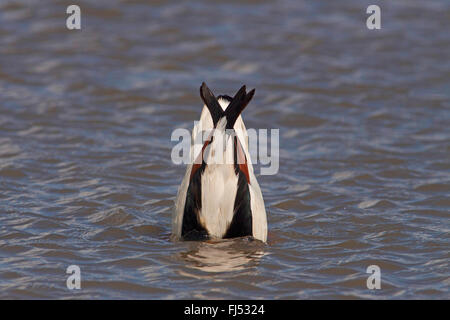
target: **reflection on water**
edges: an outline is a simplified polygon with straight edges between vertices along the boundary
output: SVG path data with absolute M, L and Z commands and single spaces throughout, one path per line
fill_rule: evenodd
M 191 243 L 189 250 L 181 255 L 186 262 L 186 267 L 210 273 L 228 272 L 245 270 L 252 267 L 256 267 L 263 256 L 266 254 L 264 250 L 264 244 L 256 240 L 242 239 L 237 240 L 226 240 L 218 241 L 196 242 Z M 182 273 L 188 275 L 187 269 Z

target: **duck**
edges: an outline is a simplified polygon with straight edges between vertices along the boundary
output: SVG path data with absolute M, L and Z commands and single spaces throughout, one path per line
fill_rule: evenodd
M 226 95 L 215 96 L 204 81 L 200 87 L 200 96 L 203 102 L 203 107 L 199 121 L 195 123 L 191 137 L 191 158 L 196 160 L 187 165 L 186 171 L 178 191 L 172 216 L 172 235 L 175 239 L 184 240 L 212 240 L 248 237 L 267 243 L 267 217 L 262 193 L 255 175 L 249 152 L 249 138 L 241 114 L 254 96 L 255 88 L 247 93 L 245 84 L 241 87 L 233 97 Z M 203 148 L 195 148 L 195 143 L 201 135 L 210 130 L 209 138 L 203 143 Z

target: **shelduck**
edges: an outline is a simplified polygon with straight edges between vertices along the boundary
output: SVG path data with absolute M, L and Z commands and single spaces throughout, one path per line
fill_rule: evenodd
M 215 96 L 203 82 L 200 88 L 200 95 L 204 103 L 200 119 L 193 128 L 190 151 L 191 159 L 195 159 L 194 163 L 188 164 L 186 172 L 178 191 L 172 218 L 172 233 L 176 239 L 187 240 L 220 239 L 249 236 L 264 242 L 267 242 L 267 219 L 263 197 L 252 166 L 249 151 L 247 130 L 241 117 L 241 113 L 253 97 L 255 89 L 247 93 L 245 84 L 233 97 L 225 95 Z M 194 143 L 204 131 L 210 131 L 209 139 L 204 142 L 203 147 L 195 155 Z

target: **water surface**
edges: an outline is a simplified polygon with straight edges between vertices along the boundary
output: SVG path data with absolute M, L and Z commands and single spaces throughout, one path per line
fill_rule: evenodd
M 213 298 L 320 299 L 368 298 L 449 299 L 450 117 L 450 3 L 446 1 L 377 1 L 382 10 L 382 30 L 370 31 L 365 25 L 367 1 L 206 1 L 176 4 L 171 1 L 78 1 L 82 12 L 82 31 L 68 31 L 65 26 L 67 1 L 4 1 L 0 2 L 0 298 L 209 299 Z M 268 210 L 269 240 L 267 245 L 246 238 L 215 243 L 170 241 L 170 218 L 177 189 L 186 168 L 172 164 L 170 135 L 175 128 L 191 128 L 202 110 L 198 89 L 203 80 L 218 94 L 233 94 L 243 83 L 257 92 L 243 116 L 248 128 L 280 128 L 280 166 L 278 175 L 258 177 Z M 74 264 L 81 267 L 82 290 L 72 291 L 66 288 L 66 267 Z M 381 268 L 381 290 L 368 290 L 366 268 L 374 263 Z

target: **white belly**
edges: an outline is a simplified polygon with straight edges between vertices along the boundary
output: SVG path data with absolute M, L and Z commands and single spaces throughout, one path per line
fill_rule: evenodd
M 207 165 L 201 179 L 202 193 L 202 207 L 199 215 L 201 224 L 206 228 L 210 236 L 216 238 L 222 238 L 226 233 L 233 218 L 234 210 L 234 205 L 237 189 L 238 178 L 235 173 L 234 169 L 234 165 L 220 164 Z

